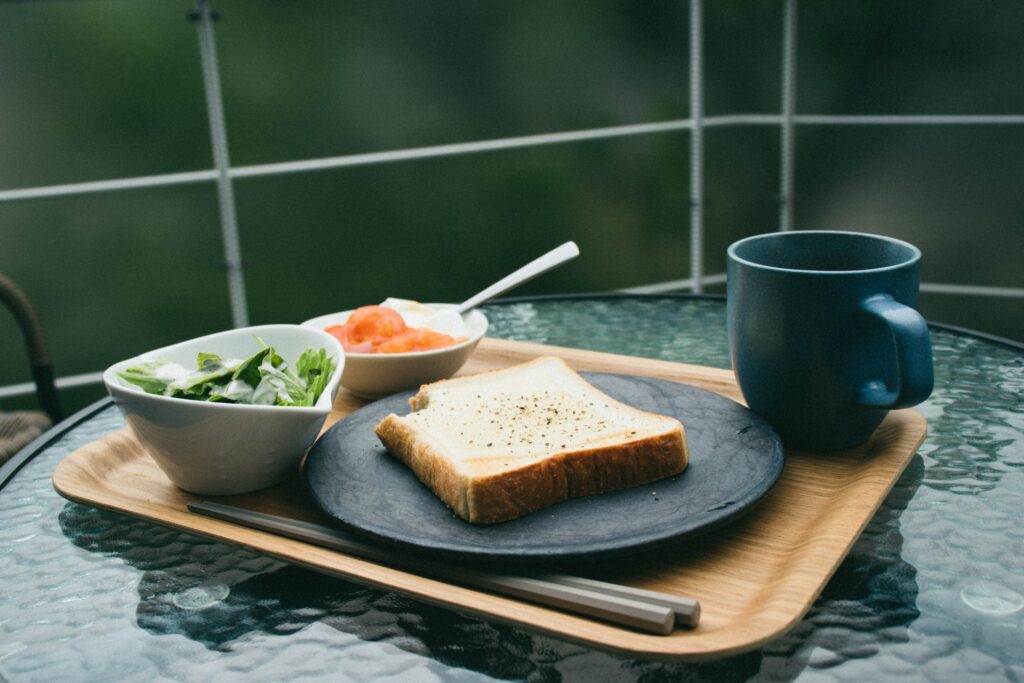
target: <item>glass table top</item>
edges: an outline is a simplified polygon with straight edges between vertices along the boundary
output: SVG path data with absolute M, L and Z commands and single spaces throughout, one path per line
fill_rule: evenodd
M 353 680 L 357 681 L 596 680 L 656 681 L 683 680 L 1023 680 L 1024 664 L 1024 531 L 1018 521 L 1024 496 L 1024 351 L 955 331 L 932 328 L 937 388 L 921 409 L 930 431 L 920 450 L 808 614 L 787 635 L 751 653 L 695 664 L 636 660 L 438 608 L 393 594 L 321 575 L 248 550 L 66 501 L 55 493 L 49 480 L 57 463 L 72 451 L 125 424 L 114 406 L 100 405 L 25 463 L 0 491 L 0 676 L 10 681 L 99 680 Z M 728 344 L 724 300 L 669 296 L 543 299 L 486 305 L 492 336 L 728 368 Z

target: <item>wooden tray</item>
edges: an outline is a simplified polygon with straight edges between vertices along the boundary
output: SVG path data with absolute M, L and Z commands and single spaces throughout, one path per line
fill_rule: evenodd
M 58 465 L 53 477 L 55 490 L 71 500 L 120 512 L 254 549 L 296 564 L 447 607 L 634 656 L 667 659 L 703 659 L 748 651 L 784 634 L 806 613 L 915 453 L 926 432 L 926 421 L 915 409 L 891 412 L 867 444 L 850 452 L 825 456 L 789 451 L 781 479 L 750 514 L 720 530 L 677 546 L 595 566 L 590 577 L 699 599 L 702 607 L 701 624 L 694 630 L 677 630 L 669 636 L 650 635 L 428 578 L 297 541 L 192 514 L 185 507 L 199 498 L 175 488 L 127 430 L 116 431 L 74 452 Z M 742 401 L 731 371 L 566 348 L 484 339 L 460 375 L 511 365 L 544 354 L 560 356 L 576 369 L 651 376 L 688 383 Z M 297 476 L 280 486 L 257 493 L 220 499 L 238 506 L 327 524 Z M 324 428 L 365 404 L 343 390 Z

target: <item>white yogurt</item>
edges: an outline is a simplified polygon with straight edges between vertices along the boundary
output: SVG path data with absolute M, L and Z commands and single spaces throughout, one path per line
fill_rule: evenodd
M 388 298 L 380 305 L 396 311 L 400 314 L 407 325 L 412 328 L 427 328 L 457 338 L 469 338 L 469 330 L 461 316 L 453 310 L 436 309 L 415 301 L 395 298 Z

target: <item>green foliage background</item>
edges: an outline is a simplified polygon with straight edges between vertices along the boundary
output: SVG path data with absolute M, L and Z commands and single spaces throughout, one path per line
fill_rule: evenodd
M 689 4 L 681 0 L 453 1 L 250 2 L 218 0 L 217 39 L 232 164 L 239 166 L 683 118 L 689 116 Z M 235 185 L 251 321 L 291 322 L 393 296 L 456 301 L 565 239 L 578 241 L 583 257 L 528 285 L 517 293 L 596 291 L 678 279 L 689 275 L 689 135 L 677 132 L 240 180 Z M 56 1 L 0 4 L 0 190 L 206 169 L 212 165 L 195 27 L 185 19 L 193 5 L 177 0 Z M 39 307 L 60 375 L 97 371 L 122 357 L 231 326 L 215 188 L 202 184 L 0 203 L 0 271 L 17 280 Z M 1024 125 L 990 127 L 801 127 L 797 134 L 797 227 L 875 231 L 916 242 L 925 253 L 924 281 L 1021 288 L 1024 247 Z M 800 3 L 797 108 L 801 114 L 1024 114 L 1024 6 L 1013 0 L 976 4 L 959 2 Z M 782 4 L 779 0 L 705 2 L 705 115 L 779 112 Z M 777 227 L 779 132 L 771 125 L 706 131 L 706 273 L 723 272 L 729 242 Z M 1023 300 L 925 294 L 920 304 L 927 317 L 1024 340 Z M 0 314 L 0 385 L 28 380 L 28 373 L 14 322 Z M 97 385 L 67 394 L 71 408 L 104 394 Z M 29 399 L 0 402 L 0 408 L 31 403 Z

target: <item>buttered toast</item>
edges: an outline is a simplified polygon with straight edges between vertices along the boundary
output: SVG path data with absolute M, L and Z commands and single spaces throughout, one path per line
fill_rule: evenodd
M 653 414 L 622 404 L 596 389 L 558 358 L 544 357 L 513 367 L 424 385 L 410 401 L 412 412 L 404 416 L 388 415 L 375 428 L 380 441 L 461 518 L 479 525 L 510 520 L 570 498 L 628 488 L 680 473 L 687 465 L 688 453 L 683 425 L 674 418 Z

